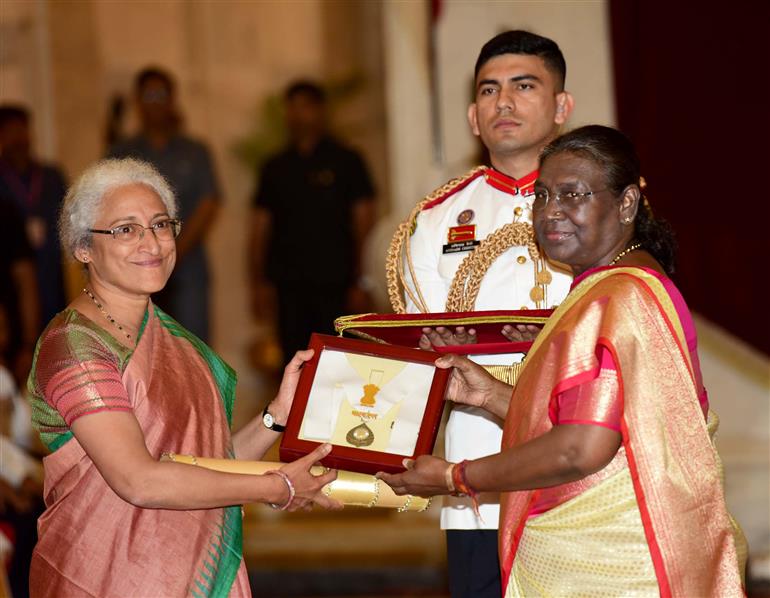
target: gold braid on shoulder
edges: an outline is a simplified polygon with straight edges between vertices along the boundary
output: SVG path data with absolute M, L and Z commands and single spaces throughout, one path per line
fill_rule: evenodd
M 473 311 L 482 281 L 486 273 L 496 258 L 513 246 L 526 246 L 533 263 L 537 265 L 540 259 L 540 253 L 535 241 L 534 231 L 531 224 L 524 222 L 513 222 L 505 225 L 487 236 L 463 261 L 458 268 L 449 290 L 446 305 L 446 312 L 458 312 Z
M 409 239 L 415 230 L 417 218 L 426 205 L 450 192 L 485 168 L 484 166 L 478 166 L 462 176 L 451 180 L 434 191 L 418 203 L 410 213 L 408 218 L 398 226 L 389 246 L 386 258 L 386 277 L 388 294 L 394 313 L 406 313 L 406 306 L 404 300 L 405 293 L 422 313 L 428 313 L 428 308 L 417 282 L 411 257 L 411 250 Z M 408 267 L 413 289 L 409 284 L 405 275 L 405 267 Z

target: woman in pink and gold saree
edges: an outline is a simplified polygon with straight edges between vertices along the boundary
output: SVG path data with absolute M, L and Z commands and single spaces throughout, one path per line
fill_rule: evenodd
M 225 473 L 160 459 L 164 452 L 220 458 L 259 459 L 275 441 L 288 415 L 301 366 L 312 354 L 300 351 L 288 365 L 277 396 L 261 415 L 233 436 L 230 430 L 235 392 L 236 374 L 214 351 L 150 302 L 150 295 L 164 287 L 175 261 L 175 239 L 181 230 L 174 196 L 165 180 L 148 164 L 133 160 L 104 160 L 85 171 L 68 192 L 60 219 L 61 238 L 66 251 L 85 266 L 87 282 L 82 294 L 51 321 L 38 342 L 29 384 L 34 423 L 51 452 L 44 460 L 46 510 L 38 523 L 39 539 L 33 555 L 30 580 L 31 596 L 249 596 L 250 592 L 242 554 L 242 503 L 264 502 L 283 509 L 339 506 L 319 492 L 336 474 L 311 475 L 309 468 L 328 452 L 328 446 L 276 471 L 260 476 Z
M 570 266 L 576 278 L 569 294 L 537 335 L 514 390 L 495 380 L 467 359 L 457 356 L 442 357 L 436 364 L 454 368 L 448 399 L 481 406 L 504 420 L 501 453 L 482 459 L 454 464 L 429 456 L 407 464 L 409 471 L 397 476 L 381 475 L 396 491 L 427 495 L 457 493 L 473 496 L 482 491 L 502 491 L 499 549 L 505 596 L 742 596 L 746 546 L 742 533 L 726 510 L 721 463 L 711 440 L 718 424 L 702 384 L 694 324 L 682 297 L 667 275 L 673 270 L 674 244 L 668 226 L 655 218 L 640 189 L 639 164 L 633 146 L 621 133 L 606 127 L 588 125 L 558 138 L 543 151 L 533 207 L 537 240 L 551 259 Z

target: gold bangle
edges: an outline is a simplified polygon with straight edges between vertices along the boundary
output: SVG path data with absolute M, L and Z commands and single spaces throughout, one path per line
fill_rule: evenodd
M 445 472 L 445 480 L 449 493 L 452 494 L 456 491 L 455 485 L 453 479 L 453 469 L 456 464 L 452 463 L 448 465 L 448 466 Z

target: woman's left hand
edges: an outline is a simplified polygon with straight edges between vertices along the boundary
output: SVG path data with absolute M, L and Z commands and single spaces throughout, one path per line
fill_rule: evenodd
M 451 464 L 443 459 L 428 455 L 424 455 L 415 459 L 404 459 L 404 465 L 408 471 L 398 474 L 390 474 L 382 472 L 377 473 L 376 477 L 387 483 L 397 495 L 404 495 L 409 494 L 424 497 L 429 497 L 437 495 L 445 495 L 450 493 L 446 479 L 446 473 Z
M 276 396 L 269 406 L 269 410 L 278 423 L 283 424 L 287 421 L 302 368 L 306 362 L 312 358 L 314 353 L 312 349 L 298 351 L 286 366 L 280 386 Z

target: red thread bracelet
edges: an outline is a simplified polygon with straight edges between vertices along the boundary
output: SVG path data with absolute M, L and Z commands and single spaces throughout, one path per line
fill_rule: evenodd
M 470 486 L 467 480 L 466 467 L 469 462 L 468 460 L 464 460 L 452 467 L 452 478 L 453 484 L 457 492 L 461 496 L 466 496 L 470 498 L 472 503 L 475 514 L 479 517 L 481 517 L 479 510 L 478 498 L 478 492 Z

